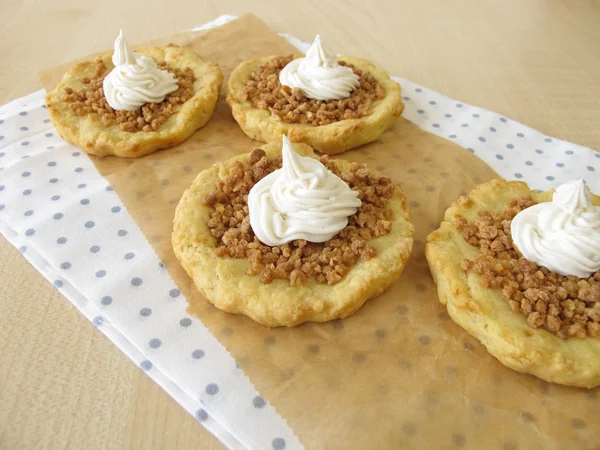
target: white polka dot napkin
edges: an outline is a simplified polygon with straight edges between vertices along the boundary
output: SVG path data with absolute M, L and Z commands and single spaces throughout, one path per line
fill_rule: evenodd
M 186 314 L 186 302 L 144 236 L 106 180 L 101 177 L 86 154 L 62 141 L 53 129 L 44 106 L 44 91 L 39 91 L 0 107 L 0 232 L 58 289 L 113 342 L 201 423 L 230 448 L 269 449 L 299 449 L 303 446 L 285 421 L 260 395 L 226 350 L 199 320 Z M 489 111 L 461 103 L 405 80 L 398 79 L 402 86 L 406 105 L 404 116 L 430 132 L 454 141 L 482 159 L 506 179 L 521 179 L 535 188 L 545 190 L 577 177 L 585 178 L 593 191 L 600 192 L 600 154 L 589 149 L 545 136 L 532 129 Z M 309 45 L 288 35 L 283 36 L 303 51 Z M 201 28 L 217 26 L 231 20 L 233 16 L 224 16 Z

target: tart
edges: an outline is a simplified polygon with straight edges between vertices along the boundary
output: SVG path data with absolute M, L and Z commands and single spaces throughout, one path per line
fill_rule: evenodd
M 281 166 L 281 143 L 269 143 L 253 151 L 216 164 L 200 173 L 183 195 L 175 213 L 172 241 L 175 254 L 201 293 L 219 309 L 236 314 L 243 314 L 265 326 L 295 326 L 308 321 L 322 322 L 350 316 L 368 300 L 377 296 L 400 277 L 411 252 L 414 232 L 403 191 L 388 179 L 370 171 L 363 165 L 342 160 L 331 160 L 325 154 L 319 161 L 362 196 L 362 206 L 348 219 L 347 226 L 329 240 L 318 244 L 299 239 L 287 244 L 271 247 L 260 242 L 251 228 L 248 207 L 248 194 L 255 185 Z M 317 159 L 312 148 L 304 144 L 293 144 L 298 154 Z
M 517 371 L 532 374 L 546 381 L 573 386 L 592 388 L 600 383 L 600 271 L 586 278 L 557 274 L 524 258 L 512 241 L 510 224 L 517 213 L 539 203 L 552 200 L 553 191 L 543 192 L 531 191 L 525 183 L 496 180 L 476 187 L 471 193 L 455 202 L 446 212 L 441 227 L 429 235 L 426 246 L 426 255 L 432 275 L 437 285 L 440 302 L 446 305 L 449 315 L 455 322 L 480 341 L 492 355 L 505 365 Z M 600 205 L 600 197 L 591 196 L 591 204 Z
M 207 123 L 214 111 L 222 83 L 223 75 L 217 64 L 205 61 L 191 50 L 171 45 L 164 48 L 152 47 L 138 50 L 136 54 L 152 58 L 161 70 L 171 73 L 177 81 L 178 89 L 165 97 L 162 102 L 145 104 L 134 111 L 117 111 L 110 107 L 104 94 L 103 81 L 115 66 L 111 59 L 112 53 L 107 53 L 94 60 L 81 62 L 66 73 L 56 89 L 46 96 L 46 105 L 53 124 L 63 139 L 90 154 L 101 156 L 112 155 L 131 158 L 144 156 L 157 150 L 172 147 L 182 142 Z
M 233 116 L 245 133 L 251 138 L 265 142 L 280 141 L 282 135 L 287 135 L 292 142 L 304 143 L 325 154 L 334 155 L 376 140 L 393 125 L 404 109 L 400 87 L 385 71 L 367 60 L 350 57 L 337 58 L 338 65 L 351 68 L 359 79 L 359 85 L 347 98 L 339 99 L 320 100 L 308 97 L 299 89 L 292 89 L 282 84 L 279 78 L 282 71 L 289 63 L 305 55 L 297 55 L 288 57 L 274 56 L 258 58 L 243 62 L 233 70 L 227 86 L 227 102 L 231 108 Z

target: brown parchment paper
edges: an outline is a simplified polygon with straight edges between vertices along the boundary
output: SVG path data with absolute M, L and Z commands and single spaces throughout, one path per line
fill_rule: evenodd
M 546 383 L 532 376 L 520 374 L 502 366 L 477 341 L 453 323 L 438 300 L 423 252 L 427 234 L 438 227 L 445 209 L 460 195 L 496 176 L 487 165 L 461 147 L 426 132 L 402 118 L 379 141 L 344 154 L 339 157 L 366 163 L 401 184 L 408 197 L 416 231 L 414 250 L 401 280 L 382 296 L 369 302 L 351 318 L 322 324 L 308 324 L 291 329 L 267 329 L 249 319 L 224 313 L 211 306 L 198 292 L 173 255 L 170 242 L 174 210 L 184 190 L 190 185 L 197 173 L 216 162 L 251 150 L 258 144 L 246 137 L 233 120 L 223 94 L 211 121 L 182 145 L 135 160 L 91 157 L 99 171 L 112 185 L 190 303 L 191 312 L 201 319 L 234 356 L 261 394 L 275 407 L 309 449 L 465 448 L 488 449 L 600 449 L 600 389 L 589 391 Z M 190 47 L 204 58 L 218 62 L 227 77 L 239 62 L 253 57 L 291 54 L 295 49 L 254 16 L 248 15 L 211 31 L 185 34 L 154 42 L 160 45 L 173 42 Z M 54 89 L 68 65 L 40 74 L 46 90 Z

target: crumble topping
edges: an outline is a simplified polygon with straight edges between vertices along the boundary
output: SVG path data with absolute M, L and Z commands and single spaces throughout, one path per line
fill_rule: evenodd
M 512 311 L 524 315 L 532 328 L 543 328 L 563 338 L 575 337 L 582 338 L 586 336 L 600 337 L 600 271 L 586 279 L 556 274 L 523 258 L 514 245 L 511 235 L 511 220 L 522 210 L 535 204 L 531 196 L 524 196 L 512 201 L 509 207 L 500 214 L 493 215 L 486 211 L 480 212 L 477 220 L 470 224 L 463 218 L 456 219 L 455 225 L 463 237 L 469 244 L 479 248 L 481 255 L 475 261 L 465 260 L 462 264 L 463 270 L 471 270 L 482 276 L 484 287 L 502 289 L 503 297 L 509 304 Z
M 244 100 L 250 100 L 253 106 L 257 108 L 270 111 L 272 115 L 278 116 L 284 123 L 291 123 L 310 124 L 314 126 L 325 125 L 342 120 L 364 117 L 370 113 L 373 102 L 384 97 L 385 91 L 369 72 L 364 72 L 340 60 L 339 65 L 350 67 L 359 77 L 360 86 L 351 93 L 349 98 L 338 100 L 317 100 L 307 98 L 300 89 L 281 85 L 279 78 L 279 72 L 293 59 L 292 55 L 286 57 L 276 57 L 268 61 L 253 72 L 244 89 Z
M 70 103 L 69 108 L 79 116 L 94 115 L 107 127 L 118 124 L 121 130 L 129 132 L 143 131 L 148 132 L 157 130 L 167 121 L 169 117 L 176 113 L 182 105 L 194 95 L 193 86 L 195 79 L 195 75 L 189 67 L 183 70 L 169 67 L 165 61 L 157 63 L 159 69 L 172 73 L 176 78 L 179 89 L 167 95 L 161 103 L 149 103 L 134 111 L 116 111 L 108 104 L 103 91 L 103 81 L 109 71 L 103 60 L 99 58 L 96 62 L 96 70 L 93 78 L 85 77 L 80 80 L 85 86 L 83 90 L 76 91 L 68 87 L 64 89 L 64 93 L 61 100 Z
M 388 199 L 394 195 L 395 187 L 389 178 L 380 176 L 368 170 L 364 165 L 353 162 L 349 172 L 342 172 L 328 156 L 321 156 L 320 160 L 328 169 L 348 183 L 352 189 L 358 190 L 362 204 L 355 214 L 349 217 L 348 225 L 330 240 L 323 243 L 313 243 L 302 240 L 296 240 L 284 245 L 271 247 L 261 243 L 255 235 L 250 225 L 247 197 L 250 190 L 261 178 L 282 167 L 281 155 L 269 159 L 262 149 L 254 149 L 250 155 L 248 167 L 238 161 L 234 164 L 225 180 L 217 182 L 216 191 L 203 198 L 203 203 L 215 208 L 207 225 L 217 241 L 216 256 L 248 259 L 251 264 L 248 274 L 260 276 L 261 282 L 268 283 L 275 279 L 288 279 L 291 286 L 302 285 L 310 276 L 320 283 L 332 285 L 340 281 L 359 259 L 369 260 L 376 255 L 377 249 L 367 242 L 371 239 L 388 234 L 392 226 L 392 210 L 387 207 Z

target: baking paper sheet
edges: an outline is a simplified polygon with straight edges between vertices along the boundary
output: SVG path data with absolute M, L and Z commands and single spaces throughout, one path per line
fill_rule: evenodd
M 198 172 L 219 161 L 251 150 L 259 144 L 246 137 L 234 121 L 222 97 L 211 121 L 184 144 L 137 160 L 92 157 L 99 172 L 107 178 L 191 305 L 190 309 L 228 349 L 264 398 L 273 404 L 307 448 L 492 448 L 507 449 L 592 448 L 600 442 L 598 390 L 588 391 L 549 384 L 531 376 L 520 374 L 502 366 L 474 339 L 452 322 L 439 301 L 423 253 L 426 235 L 438 227 L 447 205 L 476 185 L 498 176 L 482 159 L 499 162 L 495 167 L 505 177 L 527 179 L 526 169 L 540 171 L 537 188 L 547 188 L 570 176 L 560 162 L 583 150 L 575 146 L 555 149 L 561 143 L 540 135 L 539 139 L 547 145 L 538 154 L 547 167 L 535 166 L 520 149 L 531 136 L 517 136 L 512 122 L 498 116 L 482 117 L 481 110 L 457 103 L 438 104 L 424 88 L 409 89 L 403 85 L 407 110 L 398 123 L 377 142 L 343 154 L 342 158 L 366 163 L 402 186 L 408 198 L 416 231 L 413 254 L 400 281 L 379 298 L 372 300 L 349 319 L 321 324 L 308 324 L 291 329 L 267 329 L 244 317 L 227 314 L 215 309 L 200 295 L 175 258 L 170 243 L 173 214 L 180 197 Z M 218 62 L 227 77 L 239 62 L 258 56 L 290 54 L 296 49 L 253 16 L 246 16 L 214 30 L 163 40 L 189 46 L 206 59 Z M 52 89 L 64 73 L 65 66 L 41 75 L 46 89 Z M 598 158 L 589 154 L 587 170 L 593 183 Z M 432 133 L 450 129 L 453 123 L 462 133 L 448 132 L 447 139 Z M 475 142 L 468 152 L 465 145 L 461 138 Z M 406 119 L 422 122 L 423 129 Z

